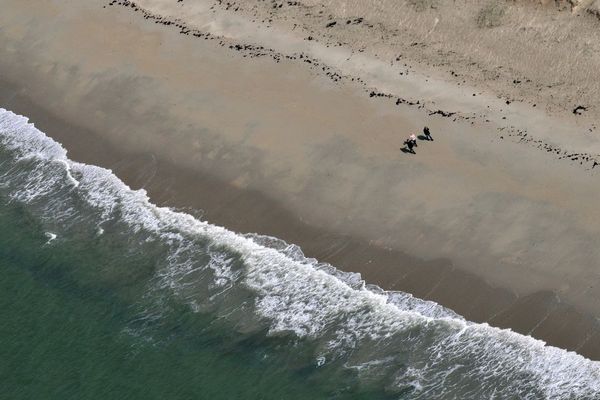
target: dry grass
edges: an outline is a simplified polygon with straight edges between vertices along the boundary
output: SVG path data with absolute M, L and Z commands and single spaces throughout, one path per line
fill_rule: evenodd
M 428 9 L 433 9 L 437 8 L 438 4 L 438 0 L 408 0 L 408 3 L 418 12 L 426 11 Z
M 332 40 L 350 43 L 356 48 L 363 48 L 381 58 L 394 59 L 397 54 L 425 65 L 440 66 L 457 73 L 461 82 L 466 80 L 505 97 L 528 100 L 539 105 L 546 104 L 550 110 L 570 112 L 575 104 L 588 105 L 590 114 L 595 111 L 600 115 L 600 81 L 597 77 L 600 70 L 600 19 L 590 16 L 575 17 L 568 11 L 560 11 L 552 5 L 540 7 L 539 2 L 494 0 L 483 4 L 477 0 L 437 0 L 434 7 L 424 7 L 426 0 L 324 0 L 303 0 L 302 3 L 319 10 L 324 10 L 323 14 L 343 18 L 362 16 L 372 27 L 359 26 L 325 32 Z M 285 18 L 299 20 L 313 32 L 317 33 L 322 22 L 314 16 L 306 19 L 302 11 L 294 15 L 294 10 L 288 10 Z M 258 8 L 262 2 L 255 0 Z
M 504 17 L 506 9 L 506 4 L 498 0 L 492 0 L 485 5 L 481 8 L 477 15 L 476 21 L 477 25 L 481 28 L 490 28 L 500 26 Z
M 301 27 L 305 34 L 330 43 L 342 43 L 387 61 L 395 59 L 401 53 L 404 60 L 419 64 L 423 67 L 448 72 L 447 77 L 461 83 L 466 82 L 501 96 L 546 106 L 549 111 L 571 112 L 577 104 L 589 107 L 585 115 L 600 117 L 600 20 L 588 13 L 583 16 L 573 16 L 569 10 L 572 4 L 566 0 L 561 3 L 550 2 L 544 7 L 537 1 L 489 0 L 485 2 L 478 0 L 303 0 L 286 7 L 287 2 L 276 0 L 282 7 L 273 7 L 273 1 L 255 0 L 232 0 L 236 6 L 251 14 L 255 20 L 268 20 L 291 27 Z M 363 17 L 361 24 L 338 24 L 336 29 L 323 29 L 331 19 L 347 19 Z M 585 6 L 589 11 L 599 7 L 600 0 L 595 0 Z

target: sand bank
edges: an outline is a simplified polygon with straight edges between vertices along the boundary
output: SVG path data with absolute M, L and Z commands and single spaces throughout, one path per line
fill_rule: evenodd
M 595 171 L 589 163 L 563 159 L 526 138 L 530 135 L 574 154 L 599 146 L 593 137 L 584 136 L 577 121 L 547 117 L 543 112 L 513 105 L 508 115 L 489 111 L 484 118 L 470 118 L 481 110 L 503 103 L 492 94 L 465 96 L 473 90 L 411 72 L 411 80 L 397 82 L 374 60 L 360 58 L 361 64 L 328 59 L 332 66 L 319 59 L 328 47 L 318 44 L 281 35 L 271 47 L 260 43 L 261 29 L 248 51 L 225 27 L 240 26 L 219 15 L 219 23 L 188 28 L 159 23 L 131 7 L 110 6 L 102 2 L 43 2 L 33 5 L 9 0 L 0 16 L 1 76 L 0 105 L 31 117 L 38 127 L 66 145 L 74 159 L 109 167 L 133 187 L 144 187 L 159 204 L 202 209 L 207 220 L 233 229 L 274 235 L 303 247 L 308 255 L 363 274 L 366 280 L 439 302 L 474 320 L 511 328 L 600 359 L 596 322 L 599 307 L 598 277 L 600 213 L 591 199 L 598 198 Z M 416 157 L 399 151 L 404 136 L 425 126 L 430 126 L 436 141 L 419 145 Z M 434 113 L 437 109 L 458 113 L 449 118 Z M 197 22 L 207 16 L 198 8 Z M 507 116 L 514 128 L 501 123 Z M 430 78 L 433 86 L 419 84 Z

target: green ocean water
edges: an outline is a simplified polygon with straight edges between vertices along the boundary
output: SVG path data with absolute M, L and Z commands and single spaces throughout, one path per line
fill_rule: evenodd
M 2 382 L 0 398 L 13 399 L 234 399 L 313 399 L 336 398 L 341 395 L 335 385 L 316 384 L 307 370 L 282 371 L 282 360 L 289 367 L 285 351 L 269 352 L 269 347 L 286 346 L 283 342 L 236 336 L 215 324 L 212 318 L 193 313 L 186 307 L 173 308 L 168 318 L 152 331 L 152 338 L 135 336 L 125 331 L 139 311 L 125 300 L 143 286 L 137 279 L 112 287 L 110 283 L 99 285 L 83 272 L 101 269 L 108 263 L 116 263 L 134 269 L 152 269 L 153 261 L 142 256 L 116 261 L 123 256 L 121 245 L 111 249 L 100 243 L 81 243 L 77 246 L 59 245 L 49 246 L 43 230 L 22 207 L 14 207 L 1 200 L 0 215 L 0 277 L 0 378 Z M 366 399 L 375 393 L 345 393 L 344 398 Z M 128 293 L 124 296 L 118 292 L 122 288 Z

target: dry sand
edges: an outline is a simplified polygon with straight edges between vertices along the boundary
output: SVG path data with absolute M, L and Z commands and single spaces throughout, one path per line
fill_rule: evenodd
M 271 234 L 302 246 L 306 253 L 345 269 L 360 271 L 368 281 L 435 300 L 472 319 L 520 331 L 599 360 L 600 354 L 598 331 L 600 213 L 594 200 L 600 197 L 591 154 L 600 153 L 598 139 L 587 131 L 591 120 L 552 116 L 526 103 L 508 105 L 493 92 L 462 85 L 411 69 L 408 77 L 383 60 L 339 46 L 336 50 L 279 27 L 266 28 L 242 14 L 219 10 L 215 15 L 204 2 L 139 2 L 156 14 L 99 1 L 54 1 L 26 2 L 6 0 L 0 18 L 0 106 L 31 117 L 38 127 L 65 144 L 73 159 L 110 167 L 132 187 L 145 187 L 157 203 L 204 210 L 204 219 L 238 230 Z M 408 132 L 418 132 L 425 124 L 431 128 L 435 142 L 421 142 L 414 156 L 398 150 Z M 158 12 L 179 26 L 155 24 Z M 431 113 L 439 110 L 456 113 L 449 117 Z

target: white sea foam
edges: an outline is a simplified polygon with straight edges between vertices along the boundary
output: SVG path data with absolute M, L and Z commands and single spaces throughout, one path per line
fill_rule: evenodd
M 45 235 L 48 239 L 46 243 L 47 244 L 49 244 L 57 238 L 57 235 L 51 232 L 45 232 Z
M 600 399 L 600 365 L 577 354 L 549 346 L 538 340 L 484 324 L 471 323 L 437 304 L 420 300 L 404 293 L 390 293 L 364 283 L 358 275 L 341 272 L 329 265 L 305 258 L 300 249 L 273 238 L 256 235 L 241 235 L 197 219 L 189 215 L 153 205 L 143 190 L 133 191 L 108 170 L 71 161 L 62 147 L 29 124 L 25 118 L 0 108 L 0 147 L 14 153 L 15 164 L 40 161 L 62 167 L 62 172 L 49 177 L 46 169 L 33 166 L 27 174 L 19 176 L 19 186 L 10 193 L 11 200 L 29 204 L 60 189 L 75 194 L 97 212 L 101 221 L 117 217 L 129 226 L 132 232 L 150 232 L 171 248 L 167 265 L 159 274 L 161 285 L 188 303 L 193 310 L 204 311 L 204 299 L 196 293 L 195 275 L 209 270 L 213 279 L 209 288 L 211 298 L 223 297 L 241 287 L 253 294 L 253 319 L 267 325 L 269 335 L 289 335 L 319 344 L 314 364 L 321 366 L 343 359 L 346 367 L 360 371 L 359 376 L 389 375 L 391 385 L 412 387 L 414 399 L 453 398 Z M 190 237 L 208 241 L 206 267 L 192 261 L 197 250 Z M 14 171 L 0 164 L 0 187 L 6 186 Z M 161 318 L 157 313 L 148 318 Z

